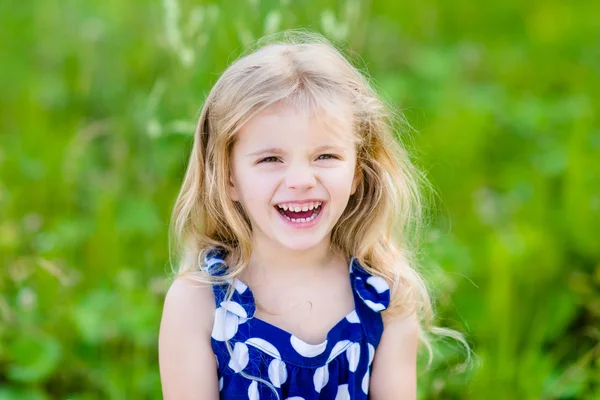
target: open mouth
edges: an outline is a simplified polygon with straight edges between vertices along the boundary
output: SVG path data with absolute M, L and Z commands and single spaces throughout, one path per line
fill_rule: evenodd
M 297 207 L 296 208 L 278 205 L 275 207 L 280 214 L 289 221 L 293 223 L 307 223 L 313 221 L 319 215 L 322 210 L 323 205 L 320 201 L 315 204 L 311 208 L 304 211 L 304 210 Z

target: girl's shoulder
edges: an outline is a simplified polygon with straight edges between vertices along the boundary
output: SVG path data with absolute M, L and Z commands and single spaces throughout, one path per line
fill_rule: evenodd
M 214 355 L 209 342 L 214 321 L 214 300 L 211 285 L 199 282 L 190 277 L 179 277 L 172 282 L 165 297 L 159 331 L 158 349 L 159 353 L 159 362 L 164 398 L 181 398 L 187 396 L 192 396 L 196 398 L 213 398 L 218 391 Z
M 213 321 L 212 315 L 209 311 L 214 308 L 214 299 L 212 285 L 204 282 L 196 280 L 191 276 L 182 276 L 176 278 L 171 284 L 165 297 L 163 309 L 163 323 L 169 323 L 180 324 L 179 328 L 184 328 L 188 326 L 197 332 L 206 331 L 210 332 Z

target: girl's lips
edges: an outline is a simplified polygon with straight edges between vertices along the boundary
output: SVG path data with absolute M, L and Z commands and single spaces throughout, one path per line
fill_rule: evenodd
M 309 222 L 293 222 L 289 220 L 279 211 L 278 206 L 274 207 L 277 213 L 285 224 L 293 228 L 298 229 L 306 229 L 314 227 L 320 220 L 323 213 L 324 208 L 326 204 L 324 201 L 319 208 L 319 211 L 315 218 Z
M 302 205 L 307 204 L 307 205 L 311 203 L 319 203 L 324 204 L 325 202 L 324 200 L 316 199 L 309 199 L 305 200 L 299 200 L 293 201 L 295 200 L 289 201 L 284 201 L 276 203 L 275 206 L 279 205 L 288 204 L 298 204 Z

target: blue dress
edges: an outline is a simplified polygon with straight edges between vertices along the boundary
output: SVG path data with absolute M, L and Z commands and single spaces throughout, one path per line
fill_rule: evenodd
M 253 316 L 256 309 L 253 295 L 249 287 L 238 279 L 229 280 L 226 284 L 213 286 L 216 308 L 211 340 L 212 347 L 217 360 L 220 398 L 257 400 L 274 399 L 284 400 L 343 399 L 368 399 L 370 373 L 375 351 L 379 343 L 383 330 L 381 312 L 389 306 L 390 292 L 387 282 L 382 278 L 370 275 L 359 263 L 355 257 L 349 262 L 349 275 L 353 291 L 355 308 L 329 331 L 324 342 L 316 345 L 306 343 L 288 332 Z M 228 272 L 225 262 L 226 250 L 220 247 L 214 247 L 208 252 L 203 269 L 211 275 L 220 276 Z M 233 288 L 233 297 L 226 303 L 226 293 L 231 284 Z M 226 342 L 230 343 L 231 355 L 227 348 Z

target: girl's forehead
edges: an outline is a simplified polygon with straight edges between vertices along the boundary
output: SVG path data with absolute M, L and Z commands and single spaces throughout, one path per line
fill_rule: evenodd
M 236 135 L 236 142 L 243 146 L 250 146 L 258 143 L 271 142 L 310 142 L 316 145 L 330 145 L 347 146 L 355 143 L 352 113 L 345 107 L 335 107 L 335 109 L 313 111 L 287 105 L 279 104 L 261 111 L 244 124 Z

